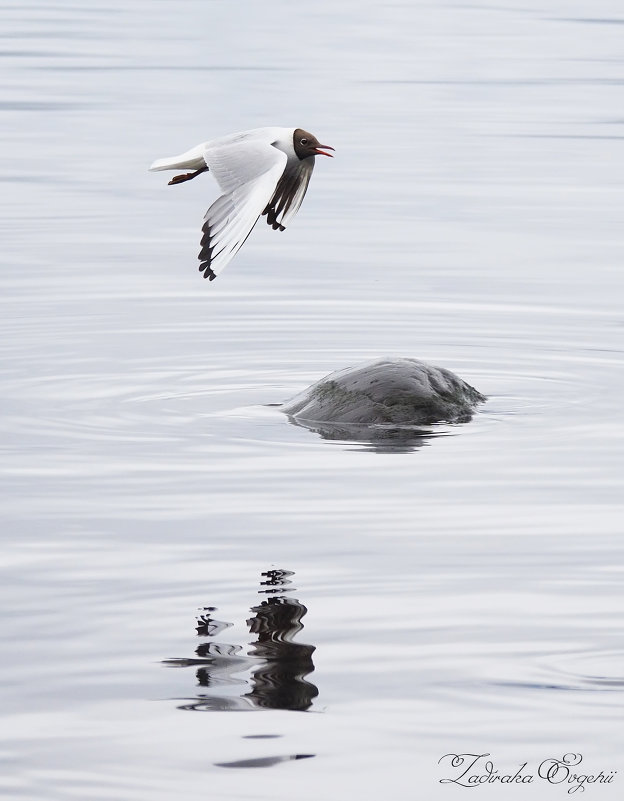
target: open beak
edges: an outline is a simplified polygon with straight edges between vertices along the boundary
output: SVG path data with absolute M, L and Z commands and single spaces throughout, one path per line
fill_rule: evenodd
M 315 150 L 315 154 L 328 156 L 329 157 L 334 157 L 329 153 L 323 151 L 327 150 L 331 150 L 335 152 L 334 148 L 330 146 L 324 145 L 319 144 L 316 148 Z

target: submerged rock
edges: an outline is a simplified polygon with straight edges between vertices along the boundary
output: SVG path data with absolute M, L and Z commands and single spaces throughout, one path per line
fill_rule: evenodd
M 320 380 L 282 406 L 282 410 L 296 422 L 337 424 L 358 427 L 381 427 L 394 430 L 398 427 L 445 422 L 453 423 L 469 421 L 476 406 L 486 400 L 485 396 L 448 370 L 410 358 L 384 358 L 334 372 Z

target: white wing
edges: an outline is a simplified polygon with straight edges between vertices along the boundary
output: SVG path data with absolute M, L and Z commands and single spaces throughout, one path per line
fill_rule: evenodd
M 205 215 L 199 258 L 201 263 L 199 269 L 212 281 L 225 267 L 241 247 L 274 194 L 287 162 L 287 155 L 267 142 L 252 141 L 239 142 L 217 147 L 207 147 L 204 153 L 204 160 L 225 193 L 214 202 Z
M 267 221 L 274 229 L 283 231 L 300 207 L 307 190 L 314 166 L 315 157 L 311 156 L 293 165 L 288 165 L 281 178 L 269 203 L 263 213 L 267 215 Z

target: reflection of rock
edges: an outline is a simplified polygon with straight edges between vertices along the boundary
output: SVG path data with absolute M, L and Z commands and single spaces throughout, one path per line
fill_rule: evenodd
M 485 400 L 484 396 L 450 371 L 410 358 L 394 358 L 377 360 L 335 372 L 325 377 L 283 405 L 282 410 L 297 422 L 319 431 L 324 436 L 323 429 L 328 428 L 328 438 L 332 438 L 332 427 L 338 432 L 334 438 L 349 432 L 350 427 L 382 427 L 389 432 L 403 426 L 415 426 L 438 422 L 468 422 L 476 406 Z
M 291 417 L 290 421 L 297 426 L 306 428 L 327 440 L 346 442 L 356 442 L 365 445 L 364 449 L 382 453 L 387 452 L 397 453 L 408 452 L 422 447 L 437 434 L 434 431 L 417 426 L 401 425 L 370 425 L 344 424 L 340 425 L 332 423 L 314 422 Z

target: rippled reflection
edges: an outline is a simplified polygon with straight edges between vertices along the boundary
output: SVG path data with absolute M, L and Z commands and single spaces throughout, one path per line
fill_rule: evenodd
M 251 759 L 236 760 L 231 762 L 215 763 L 217 767 L 242 768 L 247 768 L 270 767 L 280 763 L 293 760 L 297 760 L 311 758 L 315 756 L 314 754 L 295 754 L 291 755 L 266 757 Z
M 380 425 L 370 426 L 301 420 L 289 415 L 288 419 L 290 423 L 320 435 L 322 439 L 327 440 L 362 444 L 364 450 L 379 452 L 394 452 L 405 453 L 420 449 L 443 432 L 428 428 L 409 426 L 386 426 Z M 471 417 L 461 422 L 467 422 Z
M 250 609 L 255 614 L 246 621 L 250 633 L 257 637 L 249 643 L 249 648 L 236 644 L 217 643 L 211 640 L 196 647 L 194 658 L 180 658 L 165 660 L 164 664 L 173 667 L 195 667 L 197 684 L 206 691 L 199 692 L 178 708 L 196 711 L 237 711 L 253 709 L 272 709 L 307 710 L 318 693 L 317 687 L 305 678 L 314 671 L 312 656 L 315 646 L 292 641 L 295 635 L 303 629 L 302 620 L 308 609 L 297 600 L 285 594 L 293 572 L 285 570 L 270 570 L 262 574 L 261 588 L 257 593 L 269 596 Z M 215 619 L 212 614 L 217 607 L 205 607 L 197 619 L 196 634 L 204 638 L 213 638 L 234 624 Z

